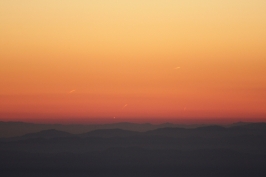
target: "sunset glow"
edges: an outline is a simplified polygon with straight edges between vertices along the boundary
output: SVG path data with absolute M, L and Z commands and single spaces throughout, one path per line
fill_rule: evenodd
M 43 122 L 76 123 L 109 123 L 122 121 L 159 123 L 164 122 L 226 121 L 266 121 L 266 0 L 200 0 L 118 0 L 114 1 L 106 0 L 71 0 L 67 1 L 53 0 L 29 0 L 25 1 L 15 0 L 0 0 L 0 121 L 20 121 Z

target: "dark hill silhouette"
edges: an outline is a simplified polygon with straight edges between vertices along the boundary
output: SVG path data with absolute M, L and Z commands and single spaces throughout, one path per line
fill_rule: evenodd
M 182 137 L 186 135 L 189 131 L 188 129 L 182 128 L 161 128 L 159 129 L 153 130 L 145 132 L 146 135 L 153 136 L 155 135 L 160 136 L 176 137 Z
M 255 130 L 253 129 L 260 130 L 266 130 L 266 123 L 248 123 L 250 124 L 245 124 L 240 127 L 242 127 L 246 129 L 252 129 Z
M 242 153 L 225 149 L 200 150 L 190 151 L 164 150 L 152 150 L 130 147 L 132 148 L 113 148 L 100 152 L 94 152 L 79 154 L 64 153 L 54 154 L 39 154 L 4 151 L 6 152 L 0 152 L 1 161 L 0 162 L 0 172 L 1 176 L 41 176 L 99 176 L 139 176 L 143 177 L 148 176 L 182 176 L 186 177 L 199 176 L 205 177 L 218 176 L 251 177 L 249 176 L 264 177 L 266 173 L 265 165 L 266 161 L 266 155 L 254 155 Z
M 74 135 L 67 132 L 60 131 L 53 129 L 48 129 L 50 130 L 45 130 L 35 133 L 31 133 L 21 136 L 20 139 L 27 139 L 40 138 L 44 138 L 48 139 L 53 138 L 70 137 L 74 136 Z
M 195 130 L 205 132 L 211 132 L 216 131 L 214 132 L 225 131 L 226 129 L 226 128 L 221 126 L 215 125 L 211 125 L 213 126 L 206 126 L 195 128 Z
M 105 129 L 119 129 L 132 131 L 143 132 L 156 129 L 158 128 L 171 127 L 177 127 L 181 126 L 187 127 L 187 125 L 183 125 L 171 124 L 169 123 L 165 124 L 155 125 L 147 123 L 143 124 L 131 123 L 124 122 L 111 124 L 99 124 L 83 125 L 75 124 L 71 125 L 49 124 L 35 124 L 31 123 L 15 122 L 1 122 L 0 120 L 0 138 L 6 138 L 20 136 L 30 133 L 36 133 L 43 130 L 55 129 L 55 130 L 68 132 L 74 134 L 81 134 L 89 132 L 94 130 Z M 194 125 L 188 125 L 189 127 Z
M 257 123 L 235 126 L 226 128 L 219 126 L 206 126 L 192 129 L 171 127 L 152 130 L 144 132 L 137 132 L 119 129 L 102 129 L 74 135 L 67 132 L 51 129 L 25 135 L 21 137 L 13 138 L 0 139 L 0 176 L 99 176 L 185 176 L 210 176 L 266 176 L 266 171 L 265 167 L 266 159 L 266 128 L 265 123 Z
M 131 131 L 127 130 L 117 129 L 99 129 L 101 130 L 96 130 L 86 133 L 80 135 L 78 136 L 85 137 L 124 137 L 135 136 L 141 134 L 140 132 Z
M 232 127 L 246 125 L 251 123 L 247 122 L 240 122 L 242 121 L 234 123 L 228 125 L 227 127 Z
M 248 123 L 250 124 L 246 124 L 238 126 L 231 127 L 230 130 L 231 133 L 246 135 L 266 135 L 266 123 Z
M 262 125 L 251 125 L 252 128 L 238 127 L 225 128 L 218 126 L 210 126 L 192 129 L 178 128 L 163 128 L 145 132 L 137 132 L 118 129 L 107 129 L 91 131 L 84 134 L 75 135 L 60 131 L 54 130 L 47 130 L 36 133 L 26 135 L 21 137 L 4 139 L 0 140 L 0 142 L 6 142 L 0 145 L 0 150 L 8 150 L 8 149 L 39 152 L 59 152 L 62 147 L 65 151 L 78 153 L 96 150 L 103 150 L 109 148 L 118 146 L 125 147 L 136 146 L 145 148 L 166 149 L 193 150 L 199 148 L 215 148 L 224 147 L 235 150 L 240 150 L 243 152 L 249 152 L 264 153 L 266 150 L 266 132 Z M 37 144 L 40 144 L 40 149 L 36 148 L 32 150 Z M 258 126 L 262 128 L 259 129 L 253 128 Z M 6 143 L 12 141 L 14 143 Z
M 181 128 L 166 128 L 158 129 L 146 132 L 147 135 L 154 135 L 161 136 L 176 137 L 182 138 L 189 137 L 208 137 L 217 136 L 222 134 L 228 130 L 227 128 L 219 126 L 203 126 L 205 127 L 200 127 L 191 129 Z

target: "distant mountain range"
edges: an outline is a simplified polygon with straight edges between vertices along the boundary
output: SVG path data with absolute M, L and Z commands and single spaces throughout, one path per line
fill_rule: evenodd
M 183 150 L 194 149 L 199 147 L 204 148 L 211 148 L 222 147 L 240 150 L 244 152 L 249 152 L 249 150 L 256 152 L 266 152 L 266 149 L 260 148 L 266 145 L 266 123 L 251 123 L 249 124 L 242 124 L 238 126 L 224 127 L 216 125 L 206 126 L 194 128 L 188 128 L 170 127 L 160 128 L 143 132 L 119 129 L 103 129 L 93 130 L 85 133 L 77 134 L 71 134 L 71 133 L 53 129 L 43 130 L 39 132 L 26 134 L 21 136 L 0 139 L 0 142 L 5 143 L 0 146 L 0 150 L 5 150 L 16 149 L 19 151 L 23 150 L 31 152 L 48 152 L 53 151 L 60 152 L 62 147 L 64 147 L 65 151 L 72 152 L 84 152 L 102 149 L 102 150 L 118 146 L 126 147 L 131 146 L 136 146 L 144 148 L 151 148 L 176 149 Z M 38 148 L 33 149 L 37 142 L 43 145 Z M 24 141 L 23 145 L 17 145 Z M 53 148 L 49 148 L 52 142 Z M 260 147 L 256 145 L 260 143 Z M 191 146 L 192 143 L 196 146 Z M 53 142 L 57 142 L 54 145 Z
M 193 128 L 175 127 L 176 125 L 168 124 L 168 128 L 162 125 L 140 124 L 121 123 L 121 124 L 102 125 L 103 129 L 95 129 L 85 132 L 75 133 L 54 129 L 44 129 L 51 127 L 48 125 L 42 125 L 36 124 L 35 130 L 41 127 L 43 130 L 13 137 L 0 138 L 0 176 L 86 176 L 178 176 L 266 176 L 266 123 L 242 123 L 231 125 L 226 127 L 215 125 L 202 126 Z M 141 128 L 147 126 L 151 130 L 143 131 L 134 131 L 125 129 L 115 128 L 123 125 Z M 35 124 L 14 123 L 2 123 L 1 126 L 5 124 L 9 127 L 13 126 L 32 127 L 32 131 Z M 72 126 L 54 125 L 50 126 L 68 130 Z M 73 126 L 78 128 L 79 124 Z M 159 126 L 161 128 L 152 129 Z
M 75 124 L 71 125 L 51 124 L 36 124 L 32 123 L 16 122 L 1 122 L 0 120 L 0 138 L 7 137 L 12 137 L 24 135 L 29 133 L 33 133 L 38 132 L 44 130 L 54 129 L 55 130 L 68 132 L 73 134 L 77 134 L 86 133 L 90 131 L 101 129 L 119 129 L 132 131 L 143 132 L 160 128 L 171 127 L 196 128 L 195 127 L 203 126 L 201 125 L 186 125 L 176 124 L 166 123 L 158 125 L 155 125 L 147 123 L 143 124 L 131 123 L 124 122 L 112 124 L 99 124 L 91 125 Z

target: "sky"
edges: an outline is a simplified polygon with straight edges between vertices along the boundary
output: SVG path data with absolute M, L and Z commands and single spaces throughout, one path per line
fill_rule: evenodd
M 125 121 L 130 122 L 148 122 L 152 123 L 175 122 L 181 122 L 186 123 L 200 121 L 214 122 L 223 121 L 266 121 L 266 0 L 260 0 L 143 0 L 40 0 L 0 0 L 0 121 L 20 121 L 62 123 L 108 123 Z

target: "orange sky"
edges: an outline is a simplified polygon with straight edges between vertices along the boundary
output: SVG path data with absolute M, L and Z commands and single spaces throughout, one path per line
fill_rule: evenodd
M 55 0 L 0 0 L 0 120 L 20 121 L 73 123 L 86 122 L 107 123 L 121 121 L 144 122 L 187 122 L 203 120 L 216 121 L 231 121 L 235 120 L 266 121 L 266 0 L 200 0 L 118 0 L 114 1 L 106 0 L 71 0 L 67 1 Z

